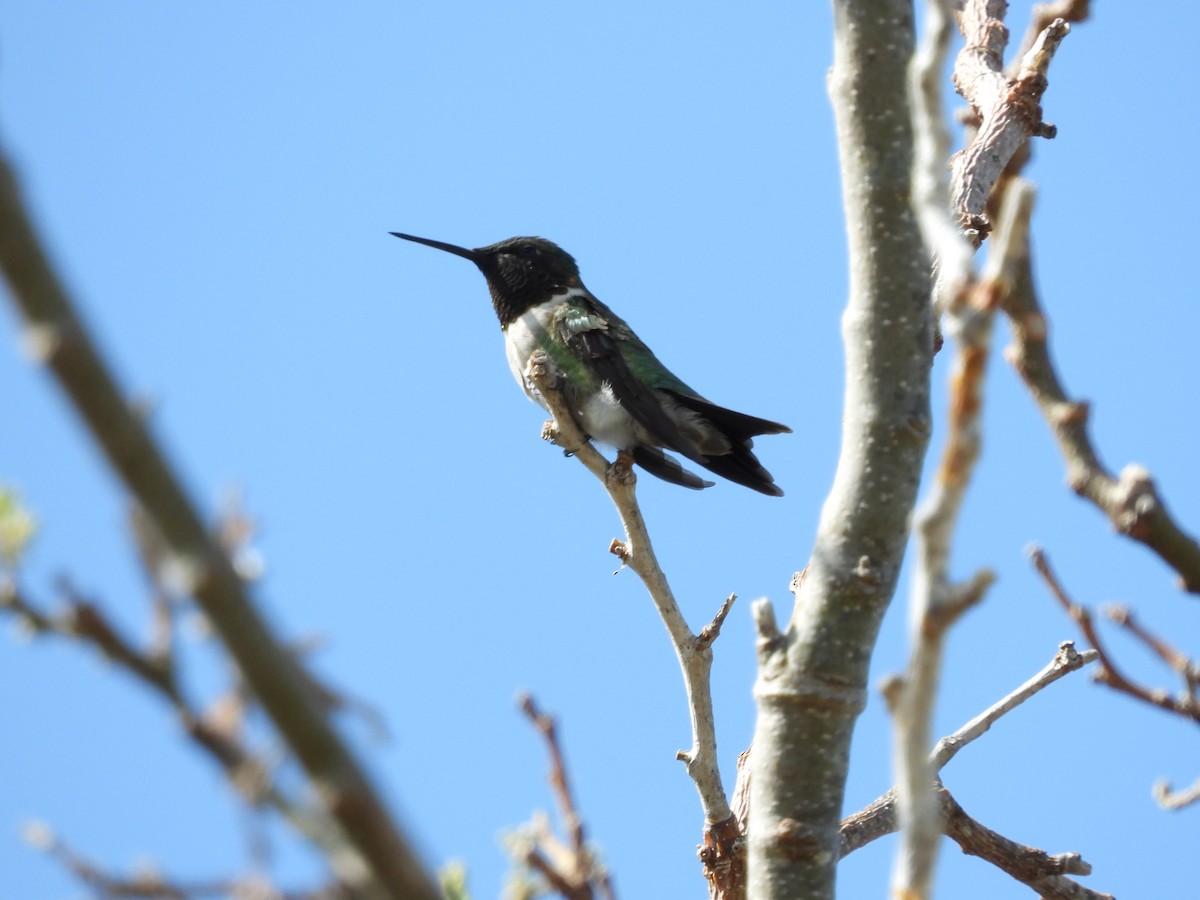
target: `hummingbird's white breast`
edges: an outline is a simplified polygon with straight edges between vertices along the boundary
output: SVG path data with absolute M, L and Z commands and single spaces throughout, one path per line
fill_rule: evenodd
M 547 410 L 547 405 L 541 394 L 525 377 L 525 369 L 533 352 L 546 346 L 547 342 L 558 342 L 557 331 L 564 314 L 569 312 L 572 299 L 588 297 L 587 292 L 580 288 L 574 288 L 530 309 L 508 325 L 505 331 L 506 356 L 514 378 L 529 398 Z M 605 383 L 595 392 L 567 392 L 577 424 L 592 438 L 619 449 L 634 447 L 639 443 L 641 428 L 615 396 L 609 384 Z M 584 327 L 599 327 L 584 316 L 580 320 Z

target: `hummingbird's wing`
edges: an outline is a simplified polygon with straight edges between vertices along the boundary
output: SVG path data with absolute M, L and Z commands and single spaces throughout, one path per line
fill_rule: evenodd
M 691 391 L 660 363 L 625 323 L 603 304 L 590 295 L 586 297 L 575 297 L 559 318 L 562 341 L 598 379 L 608 384 L 623 408 L 662 445 L 706 467 L 710 462 L 680 430 L 676 421 L 667 413 L 655 388 L 664 378 L 686 391 Z M 621 343 L 632 344 L 637 356 L 639 372 L 630 366 L 630 356 L 622 351 Z
M 787 426 L 712 404 L 667 369 L 623 320 L 592 295 L 574 297 L 563 310 L 560 325 L 562 341 L 579 361 L 610 387 L 622 407 L 643 427 L 656 447 L 644 441 L 632 450 L 635 461 L 650 473 L 670 482 L 698 490 L 710 484 L 682 467 L 658 448 L 673 450 L 720 476 L 768 495 L 781 496 L 783 492 L 752 452 L 754 435 L 791 432 Z M 680 413 L 685 411 L 696 418 L 683 427 L 701 425 L 695 441 L 682 431 Z

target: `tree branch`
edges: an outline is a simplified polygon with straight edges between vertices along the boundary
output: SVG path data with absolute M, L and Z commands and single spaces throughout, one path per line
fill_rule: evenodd
M 1016 76 L 1007 79 L 1003 71 L 1003 52 L 1009 36 L 1003 21 L 1007 0 L 967 0 L 958 19 L 966 42 L 956 61 L 953 82 L 979 119 L 979 126 L 969 147 L 952 157 L 952 202 L 961 226 L 977 245 L 991 228 L 985 212 L 992 190 L 1012 158 L 1031 136 L 1054 137 L 1055 127 L 1043 121 L 1040 100 L 1048 84 L 1046 73 L 1056 50 L 1071 28 L 1063 19 L 1057 19 L 1041 31 L 1031 48 L 1023 55 Z
M 1165 690 L 1143 686 L 1125 675 L 1115 662 L 1112 655 L 1100 638 L 1091 612 L 1088 608 L 1073 602 L 1052 570 L 1043 550 L 1034 544 L 1027 551 L 1035 568 L 1046 583 L 1055 599 L 1076 623 L 1097 654 L 1099 669 L 1093 680 L 1148 704 L 1180 716 L 1200 725 L 1200 704 L 1190 688 L 1190 674 L 1185 674 L 1185 692 L 1179 696 L 1172 696 Z M 1150 647 L 1166 647 L 1165 643 L 1155 637 Z M 1185 672 L 1194 667 L 1190 661 L 1184 665 Z M 1177 654 L 1172 648 L 1168 652 Z
M 13 302 L 24 324 L 25 342 L 35 359 L 52 373 L 125 488 L 132 494 L 168 548 L 170 565 L 211 622 L 265 710 L 304 768 L 326 810 L 338 823 L 358 857 L 360 891 L 377 896 L 437 898 L 437 890 L 388 813 L 362 768 L 336 733 L 293 658 L 270 631 L 250 600 L 247 588 L 208 529 L 142 419 L 127 402 L 48 261 L 24 207 L 14 173 L 0 155 L 0 264 Z
M 1072 642 L 1062 642 L 1052 661 L 1026 682 L 950 735 L 942 738 L 928 757 L 935 777 L 962 748 L 984 734 L 1001 718 L 1059 679 L 1098 659 L 1096 650 L 1076 651 Z M 844 856 L 875 839 L 896 830 L 895 819 L 889 819 L 885 825 L 874 824 L 878 815 L 894 816 L 895 791 L 894 787 L 863 809 L 847 818 L 841 825 L 842 841 L 840 855 Z
M 178 664 L 163 635 L 173 631 L 170 613 L 161 599 L 155 604 L 158 633 L 149 651 L 139 650 L 113 626 L 102 609 L 64 584 L 67 607 L 57 615 L 43 612 L 27 598 L 14 581 L 0 577 L 0 608 L 14 617 L 33 636 L 54 635 L 90 646 L 112 663 L 158 695 L 174 709 L 184 733 L 200 751 L 220 767 L 235 790 L 252 806 L 264 805 L 278 813 L 325 856 L 339 876 L 353 882 L 359 869 L 341 862 L 352 850 L 331 819 L 322 811 L 288 795 L 275 783 L 269 762 L 240 739 L 236 729 L 228 726 L 227 706 L 207 715 L 190 702 L 177 677 Z
M 955 354 L 950 380 L 950 406 L 946 444 L 936 479 L 915 517 L 916 567 L 910 604 L 910 659 L 904 678 L 891 682 L 888 694 L 895 732 L 896 799 L 902 824 L 892 888 L 894 895 L 918 899 L 930 894 L 941 830 L 937 805 L 930 789 L 934 776 L 927 757 L 945 640 L 950 625 L 982 598 L 996 576 L 986 568 L 965 582 L 953 584 L 948 576 L 953 537 L 961 507 L 982 448 L 982 415 L 985 371 L 989 355 L 994 309 L 993 297 L 1013 268 L 1015 239 L 1026 221 L 1018 202 L 1003 203 L 1000 227 L 982 278 L 964 298 L 960 289 L 946 304 L 947 332 L 954 338 Z M 942 222 L 933 232 L 956 248 L 963 243 L 949 226 L 949 212 L 943 203 L 940 210 L 929 210 L 921 222 Z M 957 277 L 968 283 L 973 278 L 969 257 Z
M 988 828 L 969 816 L 944 786 L 937 784 L 934 789 L 943 832 L 958 844 L 964 853 L 976 856 L 1000 869 L 1038 893 L 1039 897 L 1055 900 L 1115 900 L 1111 895 L 1092 891 L 1066 876 L 1091 874 L 1091 866 L 1076 853 L 1049 854 L 1039 849 L 1018 843 Z M 842 827 L 844 855 L 878 838 L 894 832 L 898 828 L 894 793 L 890 791 L 870 805 L 846 819 Z
M 564 756 L 558 740 L 556 723 L 554 717 L 540 711 L 532 697 L 527 694 L 519 698 L 518 705 L 543 738 L 550 761 L 549 781 L 559 807 L 562 826 L 568 837 L 568 844 L 560 841 L 546 823 L 535 823 L 530 841 L 519 841 L 519 861 L 529 869 L 538 873 L 552 889 L 568 900 L 591 900 L 597 893 L 606 900 L 616 900 L 609 873 L 587 845 L 583 823 L 572 794 Z
M 1079 23 L 1087 20 L 1090 15 L 1090 0 L 1056 0 L 1052 2 L 1035 4 L 1031 12 L 1030 21 L 1020 47 L 1009 70 L 1010 77 L 1016 77 L 1025 58 L 1045 30 L 1051 26 L 1056 19 L 1061 19 L 1067 23 Z
M 1189 787 L 1180 791 L 1174 791 L 1170 783 L 1164 780 L 1158 782 L 1153 786 L 1152 795 L 1161 808 L 1172 811 L 1181 809 L 1194 804 L 1200 800 L 1200 780 L 1196 781 Z
M 846 363 L 841 453 L 804 578 L 794 579 L 795 604 L 786 632 L 779 632 L 766 602 L 753 605 L 758 633 L 757 720 L 752 752 L 749 807 L 750 895 L 756 898 L 832 897 L 849 744 L 855 721 L 864 704 L 869 661 L 882 615 L 894 592 L 930 431 L 929 374 L 934 344 L 928 257 L 912 208 L 913 137 L 907 75 L 914 45 L 913 4 L 892 0 L 834 0 L 835 54 L 828 86 L 836 120 L 850 263 L 850 293 L 842 324 Z
M 1044 897 L 1096 900 L 1111 900 L 1108 895 L 1093 892 L 1064 876 L 1072 874 L 1090 874 L 1090 867 L 1075 854 L 1048 855 L 1043 851 L 1014 842 L 988 829 L 968 816 L 935 777 L 931 779 L 935 801 L 936 832 L 953 838 L 966 853 L 981 857 L 1037 891 Z M 983 734 L 1000 718 L 1057 680 L 1098 658 L 1095 649 L 1077 653 L 1070 642 L 1064 642 L 1052 662 L 1024 684 L 949 736 L 943 738 L 929 757 L 930 770 L 936 774 L 963 747 Z M 883 836 L 899 830 L 897 790 L 893 788 L 867 806 L 842 821 L 839 859 Z
M 1057 653 L 1050 663 L 1022 685 L 948 736 L 942 737 L 928 757 L 931 785 L 936 783 L 936 776 L 960 750 L 984 734 L 1001 718 L 1059 679 L 1098 659 L 1100 655 L 1093 648 L 1078 653 L 1071 641 L 1061 643 Z M 895 817 L 897 790 L 893 788 L 863 809 L 845 819 L 841 827 L 842 844 L 840 853 L 843 857 L 869 842 L 897 830 L 898 823 Z M 940 810 L 938 833 L 944 833 Z
M 281 892 L 254 876 L 249 877 L 187 882 L 167 877 L 152 867 L 141 866 L 135 875 L 124 877 L 107 872 L 85 858 L 46 825 L 35 822 L 24 826 L 24 837 L 28 843 L 52 857 L 83 884 L 94 891 L 96 896 L 108 900 L 197 900 L 219 897 L 234 900 L 255 897 L 271 898 L 279 900 L 335 900 L 346 895 L 335 886 L 329 884 L 320 889 L 301 893 Z
M 1011 322 L 1013 342 L 1005 354 L 1025 383 L 1051 429 L 1066 463 L 1067 483 L 1074 492 L 1099 508 L 1118 532 L 1145 545 L 1178 573 L 1183 590 L 1200 594 L 1200 545 L 1174 521 L 1146 468 L 1129 464 L 1116 478 L 1102 465 L 1088 431 L 1089 404 L 1069 399 L 1049 354 L 1047 321 L 1036 297 L 1029 244 L 1026 238 L 1017 275 L 1008 289 L 997 299 Z M 1013 188 L 1029 194 L 1032 208 L 1033 187 L 1021 181 Z
M 727 599 L 713 622 L 698 635 L 691 632 L 656 557 L 635 493 L 636 480 L 629 461 L 621 455 L 610 465 L 578 428 L 564 397 L 558 389 L 560 374 L 554 370 L 548 355 L 539 351 L 533 354 L 525 372 L 526 379 L 542 394 L 554 418 L 543 427 L 542 436 L 575 457 L 602 482 L 620 517 L 625 531 L 625 541 L 614 539 L 609 550 L 640 576 L 667 630 L 682 671 L 692 728 L 692 747 L 678 752 L 699 794 L 705 819 L 704 838 L 700 854 L 707 880 L 718 890 L 735 892 L 718 896 L 735 896 L 745 877 L 739 828 L 731 810 L 722 784 L 718 763 L 710 681 L 713 642 L 734 598 Z
M 1011 693 L 937 743 L 930 757 L 930 762 L 938 773 L 964 747 L 984 734 L 1001 718 L 1059 679 L 1099 659 L 1097 651 L 1091 648 L 1079 653 L 1072 642 L 1064 640 L 1053 660 L 1031 678 Z

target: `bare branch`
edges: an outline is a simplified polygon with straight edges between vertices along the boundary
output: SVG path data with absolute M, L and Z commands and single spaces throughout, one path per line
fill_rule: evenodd
M 1068 485 L 1078 495 L 1089 500 L 1106 514 L 1115 530 L 1151 549 L 1179 574 L 1184 591 L 1200 594 L 1200 545 L 1175 522 L 1159 494 L 1149 472 L 1140 466 L 1128 465 L 1116 479 L 1102 464 L 1087 429 L 1089 404 L 1069 399 L 1051 360 L 1048 345 L 1048 326 L 1035 292 L 1027 235 L 1017 275 L 997 300 L 1012 324 L 1013 342 L 1004 355 L 1021 376 L 1051 429 L 1066 463 Z M 1028 204 L 1031 210 L 1034 187 L 1018 181 L 1011 188 L 1029 195 Z
M 1052 683 L 1098 658 L 1096 651 L 1090 650 L 1078 653 L 1071 642 L 1064 642 L 1051 662 L 1028 681 L 948 736 L 941 739 L 929 757 L 933 772 L 937 773 L 965 746 L 989 730 L 992 724 Z M 896 830 L 895 811 L 896 790 L 893 788 L 860 811 L 846 818 L 841 825 L 842 837 L 841 857 L 873 840 Z M 934 784 L 936 779 L 931 776 L 930 785 Z
M 1029 887 L 1041 897 L 1050 900 L 1115 900 L 1111 895 L 1090 890 L 1067 876 L 1091 874 L 1091 866 L 1076 853 L 1064 853 L 1051 856 L 1044 851 L 1013 841 L 988 828 L 970 817 L 943 787 L 941 793 L 947 818 L 946 834 L 958 844 L 964 853 L 980 857 Z
M 952 584 L 948 576 L 953 537 L 961 508 L 982 448 L 982 416 L 985 372 L 990 350 L 995 294 L 1014 266 L 1014 247 L 1024 246 L 1014 235 L 1025 227 L 1019 198 L 1007 195 L 1000 214 L 1000 226 L 982 278 L 965 298 L 954 298 L 946 307 L 947 332 L 955 339 L 955 357 L 950 379 L 950 404 L 947 439 L 937 477 L 914 519 L 917 564 L 910 603 L 910 658 L 905 677 L 891 686 L 890 704 L 893 714 L 895 737 L 896 798 L 902 824 L 892 888 L 894 895 L 918 899 L 930 894 L 941 832 L 936 801 L 930 790 L 934 773 L 927 755 L 946 635 L 953 622 L 982 598 L 996 576 L 985 568 L 964 583 Z M 941 217 L 950 219 L 943 205 Z
M 952 734 L 942 738 L 934 749 L 929 760 L 936 771 L 940 771 L 961 749 L 987 732 L 995 722 L 1059 679 L 1098 659 L 1098 652 L 1092 648 L 1079 653 L 1072 642 L 1066 641 L 1059 645 L 1058 652 L 1050 663 L 1014 691 L 962 726 Z
M 1072 601 L 1053 572 L 1043 550 L 1036 546 L 1031 546 L 1027 551 L 1035 568 L 1044 580 L 1055 598 L 1084 634 L 1085 638 L 1096 650 L 1100 670 L 1093 676 L 1096 681 L 1148 704 L 1181 716 L 1195 723 L 1200 723 L 1200 706 L 1192 695 L 1173 697 L 1165 690 L 1143 686 L 1130 679 L 1116 665 L 1112 655 L 1100 638 L 1090 610 Z
M 914 163 L 913 168 L 913 204 L 925 243 L 934 262 L 936 274 L 934 295 L 936 313 L 962 304 L 974 280 L 973 264 L 974 247 L 967 241 L 951 215 L 948 201 L 950 186 L 947 161 L 950 156 L 951 139 L 942 91 L 944 66 L 949 54 L 953 28 L 954 0 L 926 0 L 924 37 L 915 54 L 910 69 L 910 91 L 913 102 Z
M 609 873 L 587 846 L 582 818 L 576 806 L 571 790 L 564 757 L 558 740 L 555 718 L 539 710 L 531 695 L 525 694 L 518 699 L 519 706 L 544 739 L 550 762 L 549 781 L 559 807 L 563 828 L 569 837 L 569 844 L 562 844 L 548 827 L 536 828 L 532 842 L 523 848 L 521 862 L 541 875 L 552 888 L 568 900 L 592 900 L 594 888 L 603 899 L 614 900 L 615 896 Z
M 834 62 L 827 82 L 836 122 L 848 248 L 850 290 L 842 322 L 845 368 L 841 450 L 804 577 L 794 580 L 795 600 L 785 632 L 779 633 L 765 603 L 753 605 L 758 639 L 757 715 L 751 762 L 749 815 L 750 895 L 763 900 L 796 896 L 831 897 L 848 748 L 855 720 L 864 704 L 870 657 L 883 613 L 894 594 L 930 433 L 929 382 L 935 342 L 929 258 L 912 204 L 914 141 L 908 72 L 915 44 L 912 5 L 880 0 L 834 0 Z
M 1042 850 L 1018 843 L 988 828 L 969 816 L 946 789 L 938 783 L 934 788 L 938 803 L 939 819 L 944 833 L 958 844 L 964 853 L 981 858 L 1037 892 L 1040 897 L 1056 900 L 1113 900 L 1112 896 L 1090 890 L 1067 876 L 1091 874 L 1091 866 L 1076 853 L 1048 854 Z M 895 794 L 890 791 L 864 809 L 848 817 L 842 824 L 842 857 L 878 838 L 894 832 L 897 828 Z
M 621 453 L 612 465 L 584 437 L 558 387 L 560 374 L 555 371 L 548 356 L 541 351 L 533 353 L 524 376 L 540 391 L 554 418 L 543 427 L 542 436 L 578 459 L 604 485 L 624 525 L 625 541 L 614 540 L 609 550 L 641 578 L 667 630 L 682 671 L 692 727 L 692 747 L 678 752 L 699 794 L 705 819 L 704 849 L 712 848 L 712 854 L 701 853 L 710 885 L 717 876 L 710 863 L 741 855 L 740 832 L 723 788 L 718 764 L 710 682 L 712 643 L 733 599 L 729 598 L 705 633 L 693 634 L 681 612 L 666 577 L 657 560 L 635 493 L 636 479 L 629 461 Z
M 331 817 L 338 822 L 358 857 L 353 866 L 362 892 L 378 896 L 437 898 L 437 889 L 402 836 L 365 773 L 331 725 L 292 658 L 267 627 L 250 600 L 248 590 L 213 537 L 140 416 L 126 400 L 51 267 L 25 209 L 15 177 L 6 161 L 0 156 L 0 264 L 13 302 L 24 325 L 26 344 L 35 359 L 50 370 L 115 472 L 146 514 L 168 549 L 168 564 L 214 626 L 269 717 L 295 753 Z
M 24 829 L 24 837 L 28 843 L 52 857 L 77 879 L 105 900 L 202 900 L 206 898 L 226 898 L 230 900 L 260 896 L 264 900 L 283 900 L 305 898 L 311 900 L 348 900 L 346 895 L 333 886 L 300 894 L 285 894 L 271 887 L 255 877 L 188 882 L 170 878 L 148 866 L 130 876 L 121 876 L 107 872 L 85 858 L 47 826 L 41 823 L 28 823 Z
M 1090 0 L 1055 0 L 1052 2 L 1035 4 L 1031 12 L 1030 21 L 1020 47 L 1009 70 L 1010 77 L 1016 77 L 1024 60 L 1039 38 L 1057 18 L 1069 23 L 1079 23 L 1087 20 L 1090 15 Z
M 1137 621 L 1128 607 L 1120 604 L 1106 604 L 1101 610 L 1102 614 L 1111 621 L 1124 629 L 1156 655 L 1170 668 L 1180 676 L 1187 696 L 1193 705 L 1197 705 L 1197 683 L 1200 676 L 1200 665 L 1173 646 L 1163 638 L 1151 632 Z
M 1168 781 L 1159 781 L 1152 787 L 1152 795 L 1161 808 L 1169 810 L 1179 810 L 1200 801 L 1200 779 L 1189 787 L 1180 791 L 1174 791 Z
M 276 811 L 328 858 L 336 871 L 348 878 L 354 874 L 342 860 L 350 850 L 342 834 L 323 811 L 288 795 L 273 781 L 270 763 L 241 740 L 237 726 L 230 727 L 230 710 L 223 704 L 206 713 L 193 706 L 176 677 L 177 666 L 172 652 L 163 653 L 164 637 L 156 636 L 147 652 L 137 649 L 109 620 L 101 608 L 75 592 L 69 585 L 64 587 L 68 602 L 64 611 L 53 615 L 40 611 L 11 580 L 0 579 L 0 609 L 14 615 L 33 636 L 53 635 L 76 641 L 96 650 L 119 669 L 126 672 L 167 702 L 177 714 L 184 733 L 200 751 L 223 769 L 231 785 L 250 805 L 263 805 Z M 168 622 L 160 627 L 172 631 L 168 613 Z M 156 603 L 156 618 L 163 613 Z M 239 724 L 242 716 L 240 712 L 234 714 Z
M 719 635 L 724 622 L 736 600 L 736 594 L 731 593 L 722 604 L 710 623 L 701 629 L 698 642 L 701 647 L 711 646 Z
M 1003 52 L 1009 37 L 1002 20 L 1008 4 L 1003 0 L 967 0 L 958 20 L 966 42 L 956 62 L 953 82 L 979 118 L 979 126 L 969 147 L 952 157 L 952 202 L 961 226 L 977 245 L 990 228 L 985 211 L 991 193 L 1012 158 L 1031 136 L 1054 137 L 1054 127 L 1043 121 L 1040 100 L 1048 84 L 1046 73 L 1056 50 L 1070 29 L 1065 20 L 1057 19 L 1043 29 L 1029 51 L 1022 56 L 1019 71 L 1010 79 L 1003 73 Z

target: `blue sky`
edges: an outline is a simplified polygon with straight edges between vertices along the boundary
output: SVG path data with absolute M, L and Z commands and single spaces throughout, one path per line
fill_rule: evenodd
M 695 629 L 732 590 L 741 596 L 717 645 L 713 690 L 727 778 L 752 731 L 753 636 L 746 601 L 765 595 L 783 606 L 791 574 L 804 565 L 838 452 L 845 262 L 835 146 L 824 81 L 832 52 L 826 4 L 694 5 L 688 15 L 632 4 L 159 5 L 13 2 L 0 12 L 0 132 L 58 265 L 130 393 L 155 400 L 154 426 L 206 510 L 237 484 L 262 525 L 260 602 L 285 636 L 322 635 L 317 672 L 380 709 L 394 736 L 382 746 L 353 718 L 343 724 L 432 864 L 465 859 L 478 897 L 496 896 L 506 865 L 496 835 L 550 804 L 542 749 L 512 702 L 521 689 L 558 714 L 584 814 L 625 899 L 698 895 L 699 803 L 673 753 L 690 742 L 677 664 L 640 584 L 605 552 L 620 523 L 592 477 L 537 437 L 544 417 L 512 383 L 482 279 L 466 262 L 388 237 L 395 229 L 476 247 L 514 234 L 544 234 L 576 255 L 588 286 L 623 315 L 671 368 L 715 401 L 792 425 L 796 434 L 761 439 L 759 454 L 788 494 L 777 501 L 726 483 L 698 494 L 643 478 L 641 498 L 661 560 Z M 1147 464 L 1181 520 L 1200 530 L 1195 464 L 1196 288 L 1184 264 L 1194 250 L 1187 217 L 1198 196 L 1191 168 L 1199 118 L 1186 64 L 1200 11 L 1184 3 L 1156 30 L 1131 6 L 1100 2 L 1056 58 L 1044 106 L 1060 137 L 1036 146 L 1036 261 L 1058 361 L 1070 390 L 1094 401 L 1094 431 L 1108 465 Z M 147 858 L 184 877 L 244 872 L 248 821 L 217 773 L 187 746 L 162 705 L 97 658 L 55 641 L 23 645 L 11 632 L 0 639 L 0 856 L 6 872 L 0 898 L 75 898 L 83 890 L 17 838 L 22 821 L 41 818 L 94 858 L 124 870 Z M 994 566 L 1001 580 L 952 636 L 937 729 L 945 734 L 1030 676 L 1075 632 L 1030 571 L 1022 547 L 1040 541 L 1079 601 L 1128 601 L 1149 625 L 1196 654 L 1197 601 L 1177 593 L 1166 570 L 1063 488 L 1061 463 L 1033 404 L 997 354 L 989 386 L 985 455 L 965 510 L 953 571 Z M 1096 867 L 1088 885 L 1123 896 L 1166 896 L 1187 873 L 1200 810 L 1168 815 L 1150 802 L 1151 782 L 1200 777 L 1190 728 L 1073 677 L 1012 715 L 945 769 L 946 783 L 973 816 L 1013 838 L 1055 852 L 1078 850 Z M 12 314 L 3 314 L 9 352 L 0 353 L 0 479 L 19 488 L 42 525 L 21 577 L 30 593 L 52 603 L 54 577 L 65 572 L 136 636 L 148 633 L 145 592 L 123 529 L 123 499 L 51 383 L 22 357 Z M 856 737 L 846 807 L 859 808 L 891 785 L 888 719 L 874 691 Z M 943 896 L 1019 897 L 1025 889 L 948 846 L 938 882 Z M 843 896 L 882 896 L 894 845 L 887 839 L 850 857 L 840 872 Z M 903 587 L 881 637 L 872 679 L 898 669 L 905 657 Z M 274 830 L 279 880 L 301 888 L 318 872 L 305 852 Z M 195 694 L 211 697 L 224 677 L 208 646 L 193 638 L 186 659 Z M 1117 638 L 1130 670 L 1173 689 L 1169 676 Z M 939 423 L 949 355 L 935 363 Z M 1019 37 L 1029 4 L 1017 2 L 1009 14 Z

